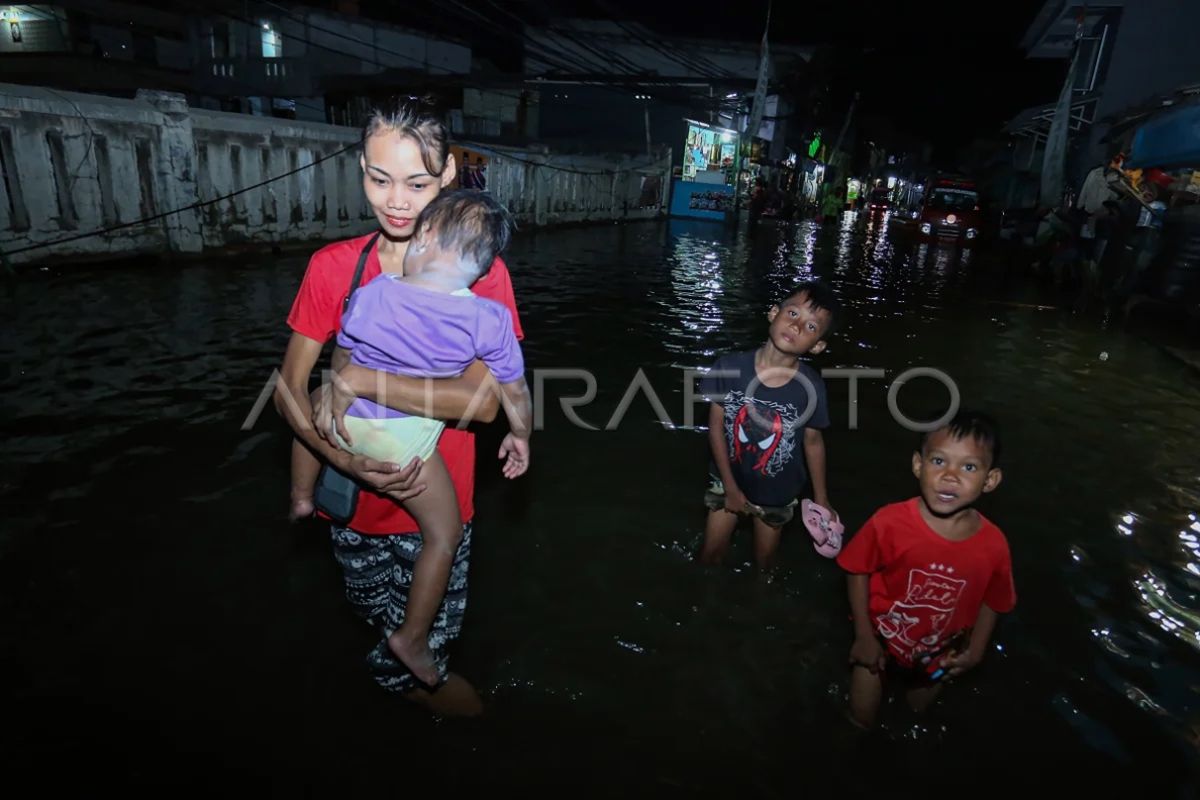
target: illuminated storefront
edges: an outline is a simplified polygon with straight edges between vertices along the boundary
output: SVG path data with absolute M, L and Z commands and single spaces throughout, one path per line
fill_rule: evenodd
M 687 134 L 684 146 L 682 168 L 672 187 L 671 215 L 724 221 L 726 213 L 733 210 L 739 136 L 736 131 L 686 119 Z
M 703 172 L 721 172 L 726 176 L 725 183 L 732 183 L 739 137 L 735 131 L 688 120 L 688 132 L 685 144 L 682 175 L 685 180 L 700 180 L 704 182 L 714 182 L 704 179 Z

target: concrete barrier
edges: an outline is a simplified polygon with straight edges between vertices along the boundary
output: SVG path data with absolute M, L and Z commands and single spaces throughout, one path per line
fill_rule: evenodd
M 363 195 L 357 148 L 359 130 L 339 126 L 189 108 L 182 95 L 142 90 L 134 100 L 59 91 L 47 88 L 0 84 L 0 249 L 13 264 L 39 262 L 59 256 L 121 257 L 147 253 L 197 253 L 245 243 L 319 242 L 357 235 L 372 230 L 375 224 Z M 466 142 L 455 143 L 488 155 L 488 190 L 507 205 L 521 226 L 653 218 L 666 213 L 671 156 L 633 158 L 617 155 L 569 156 Z

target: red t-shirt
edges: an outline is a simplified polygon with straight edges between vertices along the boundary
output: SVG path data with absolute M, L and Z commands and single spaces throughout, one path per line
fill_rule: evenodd
M 881 507 L 850 540 L 836 560 L 849 573 L 869 574 L 869 613 L 892 654 L 901 664 L 911 665 L 922 652 L 934 651 L 958 632 L 975 624 L 982 603 L 998 613 L 1010 612 L 1016 601 L 1008 543 L 999 528 L 981 515 L 981 528 L 965 541 L 949 541 L 931 529 L 920 514 L 918 498 Z
M 297 333 L 323 343 L 327 342 L 339 332 L 344 304 L 359 256 L 368 239 L 368 235 L 327 245 L 312 256 L 287 320 L 289 327 Z M 452 478 L 464 523 L 472 519 L 475 457 L 474 434 L 447 425 L 439 440 L 438 449 Z M 368 491 L 360 492 L 356 513 L 349 526 L 355 531 L 366 534 L 417 533 L 420 526 L 395 500 Z M 523 337 L 509 273 L 502 259 L 496 258 L 488 272 L 470 288 L 476 295 L 499 302 L 510 310 L 515 334 L 520 341 Z M 376 245 L 371 251 L 365 264 L 360 287 L 382 273 Z

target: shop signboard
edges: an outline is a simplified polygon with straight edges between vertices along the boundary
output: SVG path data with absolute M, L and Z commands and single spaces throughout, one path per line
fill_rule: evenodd
M 687 217 L 725 221 L 727 212 L 733 211 L 734 192 L 733 187 L 725 184 L 709 184 L 675 180 L 671 201 L 671 216 Z

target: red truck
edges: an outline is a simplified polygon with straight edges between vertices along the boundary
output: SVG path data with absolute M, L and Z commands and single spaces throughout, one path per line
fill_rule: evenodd
M 917 221 L 918 235 L 924 240 L 949 243 L 972 243 L 980 236 L 982 224 L 982 217 L 975 183 L 966 179 L 942 177 L 931 179 L 927 185 Z

